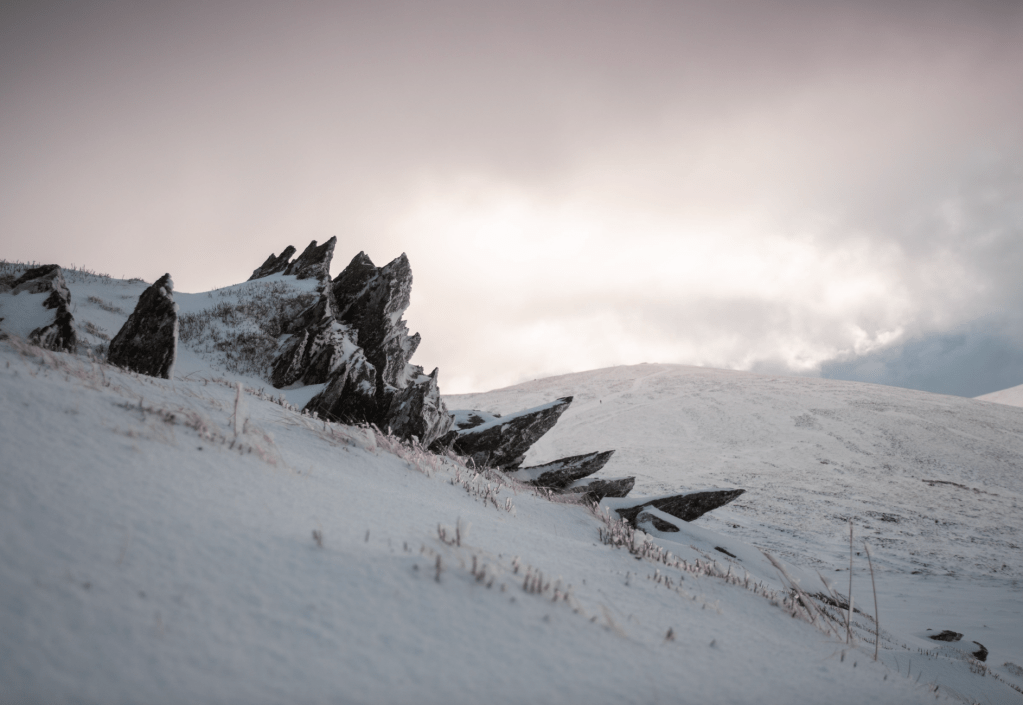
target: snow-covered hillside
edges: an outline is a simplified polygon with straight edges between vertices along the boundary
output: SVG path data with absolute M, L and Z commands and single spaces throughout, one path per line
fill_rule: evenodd
M 638 494 L 716 485 L 747 488 L 741 499 L 671 533 L 634 534 L 580 504 L 569 504 L 367 429 L 324 422 L 296 411 L 316 389 L 273 390 L 260 376 L 269 334 L 246 317 L 271 285 L 298 299 L 307 285 L 286 277 L 176 298 L 193 328 L 182 336 L 174 381 L 129 374 L 88 358 L 120 327 L 145 284 L 79 274 L 68 277 L 83 354 L 44 353 L 13 338 L 0 344 L 0 703 L 149 703 L 607 702 L 779 703 L 1021 702 L 1020 517 L 1023 410 L 881 387 L 665 366 L 616 368 L 543 380 L 481 395 L 448 398 L 448 405 L 506 413 L 574 394 L 576 402 L 526 460 L 616 448 L 604 475 L 636 474 Z M 865 555 L 854 556 L 854 645 L 846 645 L 840 610 L 792 601 L 791 585 L 755 547 L 777 554 L 805 591 L 825 592 L 815 568 L 843 595 L 848 591 L 848 518 L 874 549 L 881 617 L 880 663 L 873 662 L 873 605 Z M 962 641 L 945 645 L 927 639 L 927 629 L 963 632 Z M 969 657 L 975 639 L 991 651 L 985 665 Z
M 1023 407 L 1023 384 L 1010 388 L 994 392 L 976 397 L 975 399 L 1018 407 Z

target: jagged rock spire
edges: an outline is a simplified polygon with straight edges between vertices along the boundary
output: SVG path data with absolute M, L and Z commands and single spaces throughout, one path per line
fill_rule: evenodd
M 148 376 L 172 379 L 178 339 L 178 306 L 173 300 L 173 282 L 169 274 L 165 274 L 142 293 L 133 312 L 109 345 L 107 359 L 110 363 Z
M 317 246 L 315 239 L 307 247 L 300 256 L 288 265 L 284 272 L 288 275 L 295 275 L 298 279 L 317 278 L 329 278 L 329 270 L 335 246 L 337 241 L 336 237 L 332 237 L 322 245 Z
M 260 267 L 253 271 L 252 275 L 248 281 L 250 281 L 262 278 L 285 271 L 288 267 L 290 263 L 290 259 L 296 251 L 295 247 L 289 245 L 278 257 L 271 253 L 265 262 Z

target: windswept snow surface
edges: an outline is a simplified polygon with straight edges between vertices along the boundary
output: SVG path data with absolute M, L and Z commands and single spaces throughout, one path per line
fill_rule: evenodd
M 782 379 L 769 395 L 755 376 L 671 368 L 625 368 L 564 377 L 458 401 L 462 408 L 484 401 L 506 414 L 574 393 L 577 401 L 533 454 L 536 461 L 612 447 L 619 449 L 603 476 L 637 469 L 644 492 L 717 484 L 745 486 L 746 496 L 673 534 L 637 535 L 686 561 L 686 569 L 659 564 L 600 542 L 605 524 L 583 506 L 558 503 L 369 431 L 305 417 L 257 377 L 226 372 L 230 352 L 210 344 L 244 332 L 246 323 L 221 309 L 219 332 L 181 344 L 175 381 L 140 377 L 79 356 L 43 352 L 12 339 L 0 345 L 0 703 L 793 703 L 924 703 L 958 695 L 965 701 L 1019 703 L 1022 680 L 1000 665 L 1013 651 L 992 636 L 1019 629 L 1018 557 L 990 537 L 1015 542 L 1018 469 L 1019 411 L 988 404 L 985 429 L 962 424 L 942 433 L 935 455 L 959 439 L 987 450 L 970 475 L 935 462 L 928 470 L 989 494 L 946 485 L 910 487 L 854 479 L 868 463 L 824 431 L 820 456 L 791 476 L 739 462 L 775 458 L 785 418 L 762 408 L 787 397 Z M 857 613 L 855 646 L 818 629 L 763 594 L 786 585 L 755 545 L 779 552 L 806 588 L 820 566 L 844 593 L 842 521 L 832 515 L 870 503 L 907 520 L 891 528 L 918 533 L 925 522 L 899 503 L 904 495 L 950 515 L 948 532 L 900 539 L 936 552 L 919 559 L 935 566 L 954 560 L 947 553 L 978 551 L 952 579 L 932 570 L 899 585 L 910 607 L 959 588 L 972 616 L 996 609 L 988 638 L 961 627 L 957 610 L 910 629 L 896 622 L 894 596 L 882 597 L 882 663 L 873 663 L 869 618 Z M 69 281 L 79 323 L 116 332 L 146 284 L 97 278 Z M 846 385 L 849 416 L 828 417 L 812 411 L 844 408 L 823 388 L 792 388 L 790 393 L 815 402 L 803 410 L 829 431 L 866 447 L 856 385 Z M 957 629 L 991 648 L 988 673 L 950 646 L 945 655 L 923 637 L 925 627 Z M 175 296 L 183 312 L 199 315 L 222 302 L 249 306 L 257 296 L 236 291 Z M 918 420 L 951 398 L 917 395 L 899 405 L 909 439 L 931 427 Z M 908 546 L 875 544 L 882 583 L 914 564 Z M 702 384 L 708 423 L 677 404 L 694 391 L 686 379 Z M 838 472 L 838 496 L 812 493 L 812 471 Z M 854 592 L 857 608 L 868 603 L 859 557 Z M 1016 462 L 1015 480 L 990 474 Z M 1004 536 L 978 529 L 1007 522 Z M 690 435 L 679 433 L 678 418 L 695 424 Z M 988 572 L 988 561 L 1004 558 L 1007 568 Z M 640 409 L 654 425 L 627 421 Z M 293 405 L 309 390 L 283 391 Z M 860 536 L 868 514 L 857 513 Z
M 530 449 L 524 463 L 532 465 L 588 451 L 617 449 L 598 477 L 637 476 L 634 496 L 714 487 L 741 487 L 748 491 L 734 502 L 699 519 L 693 524 L 765 549 L 810 572 L 812 585 L 820 585 L 814 570 L 829 576 L 844 595 L 849 589 L 849 520 L 853 520 L 856 551 L 866 539 L 873 550 L 882 623 L 913 648 L 933 648 L 925 630 L 952 629 L 965 635 L 959 647 L 975 650 L 974 640 L 989 648 L 988 664 L 1004 671 L 1004 662 L 1023 664 L 1023 429 L 1023 409 L 891 387 L 799 377 L 782 377 L 673 365 L 648 364 L 612 368 L 542 379 L 487 393 L 444 397 L 449 407 L 504 413 L 570 394 L 576 399 L 554 428 Z M 855 556 L 853 595 L 857 605 L 873 612 L 865 555 Z
M 975 397 L 979 400 L 1019 407 L 1023 407 L 1023 384 L 1010 388 Z

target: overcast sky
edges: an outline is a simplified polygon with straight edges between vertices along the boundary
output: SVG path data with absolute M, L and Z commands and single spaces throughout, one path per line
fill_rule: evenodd
M 972 396 L 1023 382 L 1023 2 L 826 2 L 381 2 L 33 2 L 0 4 L 0 257 L 80 266 L 151 281 L 169 270 L 179 291 L 199 291 L 242 281 L 272 252 L 337 235 L 334 274 L 362 249 L 380 266 L 406 251 L 416 276 L 408 323 L 424 340 L 413 362 L 441 369 L 442 392 L 479 391 L 545 375 L 647 361 L 860 379 Z

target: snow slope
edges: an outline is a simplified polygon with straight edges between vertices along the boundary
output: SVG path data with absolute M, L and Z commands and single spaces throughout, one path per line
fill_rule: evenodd
M 734 502 L 698 520 L 695 524 L 768 550 L 797 565 L 829 572 L 845 590 L 848 582 L 848 523 L 851 518 L 857 538 L 870 540 L 878 572 L 878 590 L 890 616 L 881 620 L 909 635 L 951 628 L 988 647 L 992 664 L 1023 663 L 1023 439 L 1023 409 L 884 386 L 797 377 L 780 377 L 682 366 L 653 364 L 611 368 L 538 380 L 487 393 L 444 397 L 449 408 L 475 408 L 499 414 L 568 394 L 576 397 L 557 425 L 528 452 L 526 465 L 577 453 L 615 448 L 617 452 L 598 476 L 637 476 L 635 495 L 709 486 L 746 488 L 747 492 Z M 870 583 L 862 557 L 853 570 L 862 606 Z
M 231 373 L 230 350 L 215 347 L 248 324 L 224 312 L 217 332 L 181 345 L 175 381 L 142 378 L 81 356 L 45 353 L 11 339 L 0 346 L 0 703 L 476 703 L 651 703 L 932 702 L 954 696 L 966 702 L 1020 703 L 1022 678 L 1000 664 L 1015 652 L 988 639 L 990 671 L 953 646 L 940 649 L 897 621 L 882 597 L 882 662 L 874 663 L 869 606 L 854 619 L 857 644 L 809 624 L 809 615 L 784 597 L 788 584 L 753 545 L 784 553 L 791 574 L 808 588 L 820 565 L 843 593 L 847 561 L 834 512 L 905 495 L 958 513 L 951 536 L 980 539 L 986 510 L 972 490 L 923 485 L 920 493 L 856 479 L 848 446 L 826 434 L 819 441 L 843 475 L 848 500 L 813 496 L 812 464 L 800 462 L 790 476 L 743 470 L 738 460 L 800 458 L 769 439 L 789 393 L 816 400 L 810 410 L 832 409 L 849 424 L 821 427 L 858 440 L 873 427 L 855 414 L 858 385 L 848 385 L 848 411 L 821 386 L 766 393 L 755 376 L 671 368 L 618 368 L 534 383 L 475 397 L 506 413 L 568 392 L 578 401 L 531 454 L 549 460 L 575 444 L 619 449 L 604 475 L 642 467 L 641 488 L 651 492 L 694 484 L 738 484 L 750 490 L 740 501 L 672 534 L 636 535 L 633 551 L 601 542 L 612 527 L 581 505 L 564 504 L 367 430 L 322 422 L 295 410 L 308 388 L 277 392 L 253 375 Z M 938 600 L 945 586 L 1005 611 L 994 627 L 1018 625 L 1017 557 L 1007 562 L 1004 579 L 983 566 L 1012 552 L 993 541 L 978 549 L 983 560 L 953 578 L 932 572 L 904 585 L 907 602 Z M 991 457 L 971 472 L 929 467 L 999 496 L 992 517 L 1018 527 L 1009 505 L 1020 498 L 1012 479 L 993 470 L 1017 462 L 1020 414 L 984 416 L 990 428 L 972 441 Z M 117 332 L 144 283 L 68 277 L 78 323 Z M 746 432 L 726 432 L 690 409 L 691 434 L 682 436 L 674 417 L 699 377 L 734 381 L 703 389 L 720 423 L 737 422 Z M 183 311 L 198 315 L 225 301 L 252 301 L 239 287 L 224 294 L 176 295 Z M 908 547 L 874 545 L 885 579 L 909 564 Z M 903 539 L 914 546 L 932 543 L 937 566 L 961 546 L 937 536 Z M 930 419 L 934 401 L 902 400 L 903 426 L 916 415 Z M 856 606 L 866 604 L 861 559 L 857 558 Z M 901 506 L 894 511 L 919 530 L 916 514 Z M 952 613 L 930 628 L 956 628 Z M 628 420 L 641 410 L 655 427 Z M 808 496 L 815 500 L 787 511 L 785 506 Z M 641 558 L 667 550 L 664 563 Z
M 1023 407 L 1023 384 L 1010 388 L 994 392 L 976 397 L 975 399 L 1018 407 Z

